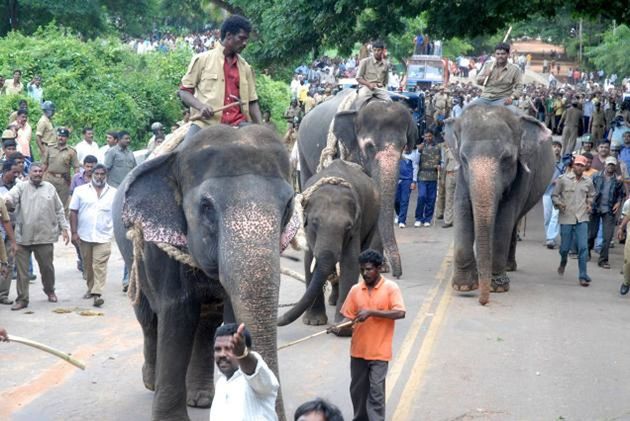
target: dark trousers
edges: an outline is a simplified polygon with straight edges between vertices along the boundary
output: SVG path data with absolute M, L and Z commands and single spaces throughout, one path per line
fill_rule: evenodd
M 398 218 L 398 222 L 401 223 L 406 224 L 407 213 L 408 209 L 409 200 L 411 195 L 411 188 L 412 180 L 410 179 L 406 180 L 401 178 L 398 182 L 395 203 L 395 207 Z
M 385 420 L 385 396 L 386 386 L 385 384 L 388 366 L 388 361 L 368 360 L 351 357 L 351 380 L 350 391 L 354 412 L 353 421 L 378 421 Z
M 416 208 L 415 217 L 416 221 L 419 221 L 423 223 L 431 223 L 433 216 L 436 199 L 437 181 L 419 181 L 418 192 L 418 202 Z
M 564 267 L 567 263 L 567 258 L 571 245 L 574 240 L 577 246 L 578 256 L 578 266 L 579 272 L 578 279 L 591 280 L 587 273 L 588 241 L 588 222 L 580 222 L 582 223 L 570 224 L 561 224 L 560 232 L 561 236 L 561 243 L 559 251 L 561 258 L 560 265 Z
M 599 256 L 598 263 L 600 264 L 608 261 L 610 244 L 614 233 L 616 223 L 614 214 L 609 213 L 593 213 L 590 218 L 589 227 L 588 247 L 589 253 L 594 247 L 598 232 L 600 221 L 601 221 L 603 229 L 603 242 Z
M 16 261 L 18 275 L 17 284 L 17 289 L 18 295 L 15 301 L 27 304 L 29 303 L 29 281 L 28 272 L 30 255 L 34 254 L 40 269 L 43 287 L 46 294 L 51 294 L 55 292 L 55 273 L 53 264 L 54 250 L 53 244 L 39 244 L 35 245 L 18 245 L 15 261 Z

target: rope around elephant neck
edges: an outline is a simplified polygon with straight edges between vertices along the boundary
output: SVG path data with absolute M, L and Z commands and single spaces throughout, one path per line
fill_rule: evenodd
M 338 140 L 334 132 L 335 117 L 333 117 L 329 126 L 326 145 L 320 154 L 320 158 L 316 173 L 318 173 L 324 168 L 328 167 L 333 161 L 338 149 L 339 149 L 339 158 L 343 160 L 347 158 L 348 153 L 343 144 L 339 144 Z M 337 109 L 337 112 L 346 111 L 350 109 L 354 103 L 358 95 L 356 90 L 352 90 L 347 96 L 343 98 Z

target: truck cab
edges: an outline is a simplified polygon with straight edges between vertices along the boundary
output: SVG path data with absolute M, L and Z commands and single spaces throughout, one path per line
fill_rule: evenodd
M 439 56 L 427 55 L 414 55 L 408 59 L 405 86 L 405 90 L 411 92 L 419 90 L 427 90 L 436 85 L 444 84 L 448 84 L 448 71 L 446 61 Z

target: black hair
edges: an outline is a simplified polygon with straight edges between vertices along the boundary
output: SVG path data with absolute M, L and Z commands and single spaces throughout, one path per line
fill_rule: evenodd
M 106 174 L 107 172 L 107 167 L 103 164 L 98 163 L 94 168 L 93 170 L 93 174 L 96 170 L 100 170 L 98 169 L 105 171 Z
M 20 109 L 18 110 L 16 115 L 19 116 L 24 115 L 28 116 L 28 112 L 24 109 Z
M 589 152 L 585 152 L 581 155 L 587 158 L 588 159 L 593 160 L 593 154 Z
M 8 157 L 11 160 L 15 160 L 20 159 L 24 160 L 25 158 L 25 157 L 21 152 L 17 152 L 17 151 L 13 153 Z
M 43 168 L 43 163 L 42 163 L 39 161 L 35 161 L 31 163 L 30 167 L 31 171 L 34 167 Z
M 358 260 L 360 264 L 364 264 L 371 263 L 378 267 L 382 265 L 384 259 L 382 254 L 375 250 L 371 249 L 367 249 L 359 255 Z
M 89 163 L 95 164 L 99 161 L 98 160 L 94 155 L 88 155 L 84 158 L 83 162 L 84 164 Z
M 115 131 L 110 131 L 106 133 L 106 134 L 111 136 L 116 139 L 119 139 L 119 133 Z
M 222 42 L 229 33 L 236 35 L 242 30 L 248 34 L 251 32 L 252 28 L 251 24 L 248 19 L 242 16 L 238 15 L 232 15 L 225 20 L 222 24 L 220 30 L 220 38 Z
M 2 165 L 2 172 L 10 171 L 12 167 L 16 165 L 15 161 L 11 159 L 8 159 L 4 161 Z
M 321 413 L 325 421 L 342 421 L 344 420 L 341 412 L 338 407 L 321 398 L 317 398 L 302 404 L 296 409 L 294 416 L 294 421 L 297 421 L 300 417 L 314 412 Z
M 93 131 L 93 129 L 91 127 L 87 126 L 83 128 L 82 133 L 84 134 L 89 131 Z
M 130 136 L 130 133 L 127 131 L 123 130 L 119 132 L 118 133 L 118 138 L 119 140 L 122 139 L 125 135 Z
M 17 73 L 16 72 L 20 73 L 21 76 L 22 72 L 20 69 L 15 69 L 14 71 L 13 69 L 13 74 Z
M 609 146 L 611 142 L 609 140 L 605 139 L 604 139 L 600 141 L 598 145 L 599 146 L 603 144 L 608 144 Z
M 18 106 L 24 105 L 28 105 L 28 102 L 24 99 L 20 99 L 18 103 Z
M 498 50 L 502 50 L 509 54 L 510 52 L 510 46 L 508 43 L 504 42 L 499 42 L 495 47 L 495 51 Z
M 2 146 L 5 148 L 10 147 L 17 147 L 17 144 L 15 140 L 13 139 L 7 139 L 2 142 Z
M 233 336 L 237 332 L 239 325 L 235 323 L 227 323 L 229 324 L 224 324 L 216 329 L 215 335 L 214 339 L 215 339 L 221 336 Z M 245 339 L 245 343 L 248 348 L 252 348 L 252 339 L 250 333 L 246 327 L 243 332 L 243 335 Z
M 384 49 L 385 47 L 385 45 L 383 41 L 381 40 L 377 40 L 372 43 L 372 48 L 377 48 Z

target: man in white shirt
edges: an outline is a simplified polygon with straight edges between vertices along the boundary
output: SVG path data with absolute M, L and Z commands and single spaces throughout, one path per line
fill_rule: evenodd
M 249 350 L 252 345 L 251 337 L 243 323 L 239 326 L 232 323 L 220 326 L 215 332 L 214 358 L 221 375 L 215 386 L 215 393 L 210 412 L 210 421 L 220 421 L 224 420 L 239 421 L 258 420 L 256 421 L 277 420 L 275 406 L 279 385 L 277 378 L 258 353 Z
M 99 153 L 100 154 L 96 155 L 100 163 L 105 163 L 105 155 L 109 149 L 117 145 L 118 141 L 118 132 L 111 131 L 106 134 L 106 144 L 99 149 Z
M 75 148 L 79 162 L 82 164 L 86 156 L 92 155 L 98 158 L 99 156 L 99 147 L 97 143 L 93 140 L 94 135 L 93 133 L 93 129 L 89 127 L 85 127 L 82 132 L 83 134 L 83 140 L 74 146 Z M 104 161 L 98 161 L 102 163 Z
M 107 275 L 107 265 L 111 252 L 111 240 L 113 235 L 112 212 L 112 203 L 117 190 L 106 183 L 107 171 L 105 165 L 97 164 L 92 173 L 91 182 L 77 187 L 73 193 L 70 204 L 70 224 L 73 244 L 79 244 L 83 262 L 83 267 L 88 289 L 83 299 L 93 299 L 94 306 L 99 307 L 104 304 L 102 295 Z

